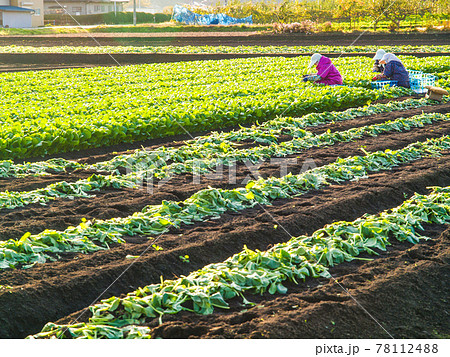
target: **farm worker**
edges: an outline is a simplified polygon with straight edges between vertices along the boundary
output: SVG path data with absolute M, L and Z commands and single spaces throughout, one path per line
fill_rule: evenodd
M 398 85 L 406 88 L 410 88 L 409 75 L 401 61 L 394 54 L 390 53 L 386 53 L 380 61 L 380 64 L 385 64 L 385 67 L 383 73 L 377 74 L 375 78 L 378 79 L 386 79 L 394 80 L 398 81 Z
M 382 73 L 384 70 L 385 65 L 379 63 L 382 58 L 386 53 L 383 49 L 378 49 L 373 59 L 375 61 L 372 69 L 372 72 L 378 72 Z
M 315 65 L 318 72 L 316 75 L 308 75 L 304 76 L 303 81 L 313 81 L 317 83 L 321 83 L 329 85 L 343 85 L 342 76 L 336 68 L 332 63 L 330 59 L 320 54 L 316 53 L 311 56 L 311 60 L 308 66 L 308 69 Z

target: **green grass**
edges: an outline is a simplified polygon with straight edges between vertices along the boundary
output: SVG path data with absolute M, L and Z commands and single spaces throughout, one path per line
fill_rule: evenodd
M 18 29 L 16 28 L 0 29 L 0 35 L 4 36 L 13 35 L 33 35 L 54 34 L 77 33 L 156 33 L 200 32 L 258 32 L 271 30 L 271 25 L 242 25 L 220 26 L 183 25 L 170 22 L 164 22 L 166 23 L 152 24 L 138 24 L 137 26 L 129 25 L 100 25 L 88 28 L 72 28 L 50 27 L 46 27 L 35 29 Z
M 39 35 L 49 34 L 72 33 L 78 33 L 84 30 L 73 28 L 58 28 L 44 27 L 46 28 L 31 29 L 9 28 L 4 28 L 0 29 L 0 36 L 19 35 Z

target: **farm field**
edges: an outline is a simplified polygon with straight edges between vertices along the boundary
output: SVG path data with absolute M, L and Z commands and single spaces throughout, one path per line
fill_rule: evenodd
M 117 44 L 97 46 L 78 45 L 72 46 L 68 45 L 58 46 L 45 43 L 25 45 L 26 41 L 18 41 L 18 45 L 0 45 L 0 72 L 9 72 L 69 68 L 79 68 L 97 66 L 109 66 L 156 63 L 189 62 L 193 61 L 269 57 L 280 57 L 295 58 L 299 56 L 309 56 L 315 52 L 322 53 L 334 58 L 363 56 L 372 57 L 378 46 L 374 45 L 313 45 L 282 45 L 274 41 L 267 45 L 250 45 L 244 41 L 242 46 L 238 44 L 230 45 L 204 45 L 173 45 L 169 43 L 162 43 L 139 45 L 121 45 Z M 425 46 L 415 44 L 383 46 L 386 51 L 393 52 L 399 55 L 411 55 L 415 57 L 426 57 L 447 55 L 449 51 L 448 40 Z
M 325 53 L 369 53 L 376 52 L 378 46 L 335 46 L 327 45 L 305 46 L 221 46 L 152 46 L 103 46 L 99 47 L 85 46 L 53 46 L 41 47 L 12 45 L 10 46 L 0 46 L 0 53 L 114 53 L 143 53 L 147 54 L 156 53 L 180 53 L 185 54 L 196 53 L 194 54 L 209 53 L 217 54 L 226 53 L 248 53 L 263 54 L 304 53 L 311 54 L 316 52 Z M 383 46 L 387 52 L 404 53 L 422 53 L 426 54 L 435 53 L 446 53 L 450 52 L 450 45 L 432 45 L 428 46 L 414 45 L 398 45 L 396 46 Z
M 450 335 L 449 321 L 442 313 L 448 306 L 448 284 L 450 201 L 450 102 L 446 96 L 443 102 L 432 101 L 403 88 L 371 90 L 371 58 L 359 56 L 332 59 L 344 77 L 344 86 L 328 87 L 302 83 L 299 78 L 306 70 L 308 57 L 271 57 L 1 74 L 0 140 L 0 337 L 7 338 L 362 338 L 441 338 Z M 436 85 L 449 89 L 450 61 L 448 56 L 419 57 L 400 56 L 406 67 L 436 75 Z

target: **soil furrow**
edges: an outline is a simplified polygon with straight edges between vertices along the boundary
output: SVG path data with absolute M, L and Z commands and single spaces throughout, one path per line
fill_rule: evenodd
M 61 157 L 70 160 L 77 160 L 83 163 L 93 163 L 108 160 L 119 154 L 129 153 L 129 150 L 140 149 L 141 147 L 145 147 L 149 149 L 154 149 L 161 146 L 170 146 L 177 147 L 183 144 L 183 140 L 188 140 L 201 135 L 208 135 L 211 131 L 205 131 L 201 132 L 192 132 L 188 134 L 178 135 L 169 137 L 145 140 L 132 143 L 123 143 L 115 145 L 70 152 L 56 154 L 43 157 L 29 158 L 25 160 L 15 160 L 18 162 L 28 161 L 32 162 L 46 160 L 50 158 L 57 158 Z M 418 99 L 421 95 L 416 95 L 414 96 L 406 96 L 373 101 L 372 104 L 381 103 L 385 104 L 393 101 L 395 102 L 413 98 Z M 222 133 L 241 128 L 238 126 L 219 129 Z M 429 106 L 438 109 L 441 105 Z M 408 111 L 405 111 L 405 115 L 408 115 Z
M 20 337 L 39 331 L 46 322 L 55 320 L 86 307 L 97 299 L 101 292 L 114 282 L 102 298 L 125 293 L 143 285 L 159 281 L 161 275 L 168 279 L 196 270 L 209 263 L 221 261 L 241 250 L 244 243 L 251 249 L 267 249 L 270 245 L 288 240 L 290 236 L 280 228 L 275 229 L 275 224 L 286 229 L 293 236 L 309 233 L 337 220 L 353 220 L 365 213 L 375 213 L 397 205 L 414 192 L 426 193 L 426 187 L 435 185 L 446 186 L 450 184 L 450 164 L 449 155 L 439 158 L 428 158 L 385 172 L 376 173 L 365 179 L 340 185 L 335 185 L 291 199 L 275 201 L 273 206 L 255 208 L 236 214 L 226 214 L 219 220 L 204 222 L 163 235 L 157 242 L 165 250 L 156 252 L 150 246 L 153 242 L 144 237 L 135 237 L 126 244 L 87 256 L 67 256 L 66 260 L 36 266 L 28 270 L 10 270 L 0 272 L 0 284 L 14 287 L 0 292 L 0 337 Z M 132 266 L 126 255 L 138 255 L 148 249 Z M 190 263 L 183 263 L 177 256 L 186 254 L 190 255 Z M 116 282 L 115 280 L 128 267 L 126 271 Z
M 450 112 L 450 102 L 431 106 L 424 106 L 419 108 L 413 109 L 389 112 L 390 113 L 381 113 L 376 115 L 365 117 L 361 117 L 349 120 L 328 124 L 321 126 L 308 128 L 307 130 L 317 134 L 323 133 L 328 130 L 335 131 L 342 131 L 367 125 L 372 125 L 382 123 L 389 120 L 394 120 L 400 118 L 405 118 L 410 117 L 424 113 L 441 113 L 445 114 Z
M 185 313 L 165 318 L 168 321 L 159 326 L 153 321 L 153 337 L 174 338 L 331 338 L 388 338 L 392 336 L 396 338 L 446 338 L 450 332 L 447 310 L 450 291 L 447 281 L 450 276 L 450 229 L 441 226 L 427 232 L 433 240 L 412 247 L 405 244 L 395 244 L 393 248 L 372 262 L 364 263 L 356 261 L 339 265 L 331 270 L 332 275 L 339 281 L 340 286 L 333 280 L 324 280 L 313 283 L 309 280 L 298 285 L 289 284 L 287 296 L 266 294 L 251 300 L 258 305 L 250 308 L 241 306 L 236 302 L 229 311 L 222 311 L 209 316 L 199 316 Z
M 254 166 L 241 164 L 234 169 L 225 168 L 221 175 L 215 174 L 202 177 L 197 183 L 191 174 L 184 174 L 175 176 L 163 184 L 156 183 L 152 186 L 148 186 L 141 189 L 106 190 L 101 192 L 92 192 L 97 196 L 92 198 L 60 199 L 50 202 L 45 206 L 34 204 L 11 210 L 4 209 L 0 211 L 2 218 L 0 225 L 0 239 L 18 238 L 28 231 L 34 234 L 47 229 L 63 230 L 72 225 L 79 224 L 82 218 L 91 219 L 95 218 L 102 219 L 127 216 L 134 212 L 139 211 L 148 204 L 159 204 L 164 200 L 172 200 L 179 201 L 184 200 L 196 192 L 209 186 L 219 188 L 234 188 L 244 186 L 249 179 L 260 177 L 279 176 L 283 174 L 283 170 L 297 174 L 312 167 L 325 165 L 335 161 L 339 157 L 346 157 L 356 155 L 363 155 L 362 146 L 368 151 L 374 151 L 388 149 L 398 149 L 416 141 L 438 137 L 450 133 L 450 122 L 440 122 L 406 132 L 393 132 L 374 137 L 368 137 L 348 143 L 339 143 L 334 145 L 310 149 L 296 155 L 291 155 L 281 160 L 276 161 L 270 160 Z M 23 188 L 27 179 L 2 180 L 11 192 L 18 185 Z M 35 185 L 39 178 L 30 179 L 30 185 Z M 53 178 L 42 177 L 43 183 Z M 57 177 L 63 178 L 64 174 Z

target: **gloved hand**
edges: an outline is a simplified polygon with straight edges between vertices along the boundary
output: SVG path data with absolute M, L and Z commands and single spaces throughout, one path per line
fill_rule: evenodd
M 312 75 L 306 75 L 303 77 L 303 81 L 316 81 L 321 79 L 321 77 L 315 74 L 310 74 Z
M 372 80 L 374 81 L 383 79 L 387 78 L 381 73 L 378 74 L 374 76 Z

